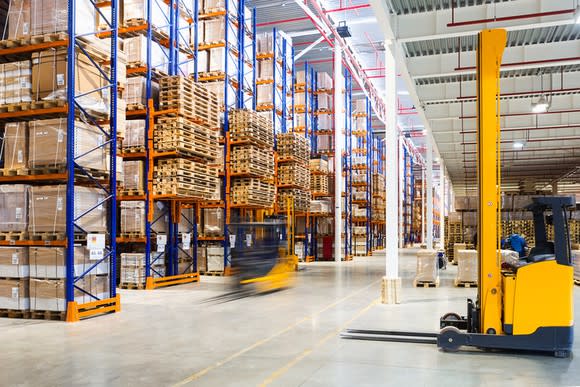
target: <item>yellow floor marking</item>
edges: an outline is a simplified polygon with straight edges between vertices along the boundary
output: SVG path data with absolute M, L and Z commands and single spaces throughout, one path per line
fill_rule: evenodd
M 218 368 L 238 357 L 288 332 L 303 323 L 345 301 L 366 290 L 380 282 L 381 280 L 379 279 L 364 287 L 334 302 L 309 316 L 307 316 L 266 338 L 257 341 L 253 344 L 199 371 L 181 381 L 174 384 L 173 387 L 183 386 L 205 375 L 209 372 Z
M 334 331 L 331 332 L 324 337 L 320 340 L 313 346 L 297 356 L 292 360 L 284 366 L 272 373 L 269 378 L 264 381 L 260 386 L 264 387 L 270 384 L 283 375 L 291 368 L 313 352 L 317 348 L 321 346 L 329 340 L 334 337 L 335 337 L 349 325 L 355 320 L 359 318 L 380 301 L 377 298 L 368 305 L 362 309 L 353 317 Z

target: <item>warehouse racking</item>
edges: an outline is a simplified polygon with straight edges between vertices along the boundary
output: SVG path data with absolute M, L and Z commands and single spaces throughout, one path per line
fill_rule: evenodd
M 403 142 L 402 149 L 402 172 L 403 176 L 402 183 L 402 220 L 401 225 L 403 229 L 401 241 L 405 247 L 410 246 L 417 241 L 416 240 L 413 230 L 413 216 L 414 192 L 414 159 L 412 153 L 408 150 L 407 145 Z
M 353 170 L 355 167 L 353 163 L 353 122 L 352 79 L 346 68 L 344 71 L 345 88 L 344 97 L 344 117 L 345 121 L 344 126 L 345 144 L 343 154 L 343 166 L 342 175 L 344 179 L 344 191 L 342 192 L 343 200 L 343 227 L 344 227 L 342 240 L 344 252 L 344 260 L 352 260 L 353 254 L 353 242 L 356 238 L 357 234 L 354 229 L 355 219 L 353 219 L 353 203 L 357 201 L 353 199 Z
M 385 144 L 383 139 L 374 137 L 372 140 L 372 155 L 371 159 L 372 171 L 372 184 L 371 189 L 372 195 L 372 215 L 371 219 L 372 231 L 372 249 L 376 250 L 384 248 L 385 244 L 385 229 L 386 225 L 384 213 L 385 213 L 385 205 L 386 197 L 384 175 L 385 171 L 384 167 L 385 157 Z
M 108 17 L 101 15 L 109 33 L 108 44 L 101 44 L 95 37 L 97 30 L 87 31 L 87 24 L 77 19 L 78 1 L 69 0 L 66 9 L 67 20 L 52 21 L 50 32 L 40 30 L 35 34 L 8 40 L 0 51 L 0 60 L 7 63 L 17 60 L 30 61 L 34 55 L 53 49 L 66 50 L 66 86 L 59 98 L 48 97 L 27 103 L 6 107 L 0 114 L 1 122 L 38 122 L 34 120 L 55 119 L 66 122 L 66 130 L 58 129 L 57 142 L 66 142 L 64 162 L 47 166 L 29 163 L 28 168 L 11 171 L 5 168 L 0 179 L 0 184 L 26 184 L 32 186 L 31 191 L 48 192 L 51 184 L 65 187 L 66 194 L 56 193 L 56 212 L 64 211 L 65 232 L 56 227 L 50 232 L 39 232 L 35 227 L 17 236 L 10 236 L 0 242 L 1 246 L 23 246 L 37 249 L 50 247 L 52 252 L 56 252 L 55 248 L 65 248 L 64 263 L 66 270 L 61 276 L 37 273 L 36 286 L 50 286 L 54 294 L 59 294 L 64 287 L 64 297 L 61 305 L 59 296 L 50 303 L 42 303 L 46 308 L 33 307 L 13 316 L 52 319 L 65 319 L 70 322 L 100 314 L 120 311 L 120 299 L 116 291 L 115 273 L 116 269 L 116 201 L 117 167 L 116 163 L 117 133 L 117 95 L 118 37 L 117 0 L 108 2 L 112 11 Z M 94 71 L 103 82 L 101 86 L 87 90 L 80 91 L 76 72 L 81 60 Z M 86 160 L 99 153 L 107 155 L 103 169 L 93 168 Z M 75 246 L 90 251 L 89 261 L 79 268 Z M 98 132 L 99 136 L 81 136 L 79 119 Z M 89 189 L 98 197 L 96 203 L 87 205 L 81 193 Z M 91 217 L 104 220 L 104 228 L 94 232 L 88 221 Z M 87 97 L 102 99 L 102 109 L 95 109 L 87 104 Z M 101 13 L 99 4 L 84 4 L 90 13 Z M 93 284 L 102 281 L 100 292 L 93 289 Z M 52 203 L 52 199 L 43 197 L 43 201 Z M 40 305 L 40 301 L 32 303 Z

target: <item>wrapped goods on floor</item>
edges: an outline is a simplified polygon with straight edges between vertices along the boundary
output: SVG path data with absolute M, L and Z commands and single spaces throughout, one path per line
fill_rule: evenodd
M 455 285 L 459 286 L 463 284 L 470 284 L 477 285 L 478 279 L 478 254 L 476 250 L 457 250 L 457 255 L 454 257 L 458 265 L 458 269 L 457 276 L 455 280 Z
M 416 274 L 414 282 L 415 286 L 420 285 L 423 283 L 428 283 L 437 284 L 439 280 L 438 269 L 438 262 L 437 251 L 431 250 L 422 249 L 417 252 L 417 265 Z

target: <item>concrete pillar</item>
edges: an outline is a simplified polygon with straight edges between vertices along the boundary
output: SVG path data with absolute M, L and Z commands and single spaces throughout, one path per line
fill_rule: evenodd
M 344 149 L 344 141 L 343 128 L 344 124 L 343 105 L 343 96 L 342 92 L 344 83 L 342 72 L 342 52 L 339 44 L 335 44 L 334 49 L 334 72 L 333 76 L 334 82 L 334 93 L 333 97 L 334 109 L 334 137 L 335 151 L 334 155 L 335 163 L 335 188 L 335 196 L 334 200 L 335 204 L 334 221 L 334 252 L 335 262 L 341 262 L 344 250 L 342 247 L 342 235 L 343 231 L 342 212 L 343 204 L 342 193 L 343 187 L 342 168 L 342 153 Z
M 427 249 L 433 249 L 433 149 L 432 138 L 429 134 L 426 138 L 427 167 L 426 174 L 426 220 L 426 244 Z
M 425 210 L 426 196 L 426 191 L 426 183 L 425 179 L 426 179 L 425 169 L 423 167 L 421 173 L 422 174 L 421 185 L 421 244 L 425 244 L 426 230 Z
M 398 259 L 399 231 L 399 188 L 399 165 L 398 153 L 399 146 L 397 125 L 396 86 L 396 68 L 394 56 L 392 51 L 396 47 L 385 41 L 385 48 L 385 97 L 386 106 L 385 139 L 386 206 L 386 212 L 385 217 L 386 221 L 385 240 L 386 262 L 386 274 L 382 281 L 381 298 L 382 302 L 387 304 L 400 303 L 401 281 L 399 277 Z

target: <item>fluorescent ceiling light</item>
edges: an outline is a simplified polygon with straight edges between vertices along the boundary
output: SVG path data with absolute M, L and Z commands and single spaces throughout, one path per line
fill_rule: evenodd
M 518 149 L 522 149 L 524 147 L 524 143 L 519 141 L 517 141 L 513 143 L 513 148 Z
M 575 11 L 575 22 L 576 24 L 580 24 L 580 4 L 578 4 Z
M 400 95 L 408 95 L 410 94 L 409 91 L 405 90 L 401 90 L 397 91 L 397 94 Z

